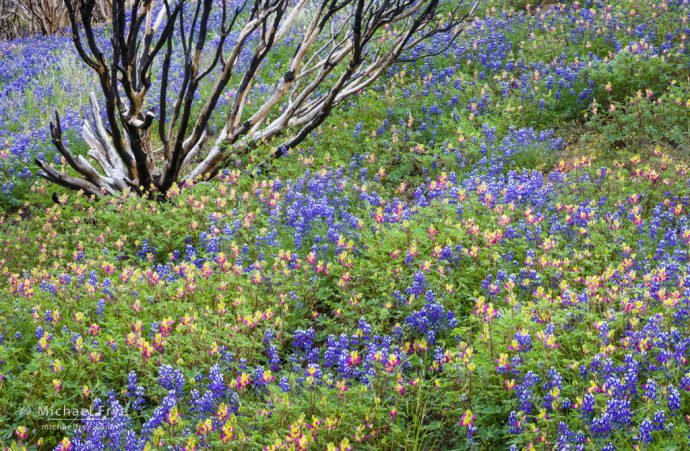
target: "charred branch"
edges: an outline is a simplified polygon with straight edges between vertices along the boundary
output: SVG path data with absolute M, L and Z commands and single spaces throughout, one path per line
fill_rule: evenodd
M 278 157 L 301 142 L 324 121 L 339 103 L 369 86 L 404 55 L 418 45 L 441 33 L 451 38 L 445 47 L 426 54 L 443 53 L 461 32 L 463 24 L 473 14 L 478 2 L 466 6 L 462 0 L 229 0 L 112 0 L 110 18 L 113 35 L 106 50 L 97 38 L 93 23 L 98 12 L 98 0 L 64 0 L 74 45 L 81 59 L 98 75 L 100 98 L 92 94 L 90 112 L 81 131 L 89 150 L 86 156 L 75 156 L 64 144 L 58 115 L 51 126 L 51 140 L 73 174 L 59 171 L 44 161 L 38 163 L 45 179 L 98 196 L 128 189 L 141 193 L 153 190 L 163 194 L 177 181 L 213 177 L 226 160 L 281 137 L 282 141 L 270 157 Z M 293 44 L 286 68 L 267 95 L 248 112 L 247 102 L 268 58 L 283 47 L 293 32 L 301 36 Z M 171 83 L 175 56 L 183 61 L 180 84 Z M 222 127 L 215 136 L 209 137 L 210 121 L 222 113 Z M 218 111 L 219 100 L 231 90 L 235 96 L 226 111 Z M 160 81 L 160 93 L 150 94 L 153 76 Z M 211 18 L 216 10 L 222 21 L 212 29 Z M 200 92 L 201 82 L 212 77 L 203 97 Z M 159 114 L 147 108 L 155 97 Z

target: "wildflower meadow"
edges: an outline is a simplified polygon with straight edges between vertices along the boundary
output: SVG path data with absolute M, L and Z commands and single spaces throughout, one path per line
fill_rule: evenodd
M 62 141 L 77 155 L 90 151 L 82 134 L 86 117 L 99 118 L 89 94 L 99 87 L 99 76 L 79 56 L 70 31 L 0 40 L 0 442 L 7 450 L 491 450 L 681 450 L 690 448 L 690 6 L 689 0 L 482 1 L 461 24 L 409 47 L 371 84 L 345 98 L 300 142 L 273 159 L 278 141 L 262 141 L 226 158 L 207 179 L 180 178 L 154 197 L 128 187 L 99 196 L 55 184 L 38 173 L 48 165 L 64 176 L 78 172 L 51 139 L 51 122 L 59 112 Z M 298 16 L 277 48 L 257 66 L 254 56 L 265 36 L 257 30 L 237 57 L 237 83 L 222 92 L 203 132 L 211 141 L 228 129 L 224 111 L 246 104 L 243 120 L 259 113 L 303 41 L 309 21 Z M 153 73 L 150 92 L 184 89 L 189 61 L 171 51 L 168 75 Z M 207 41 L 230 47 L 244 37 L 224 29 L 225 9 L 210 11 Z M 197 118 L 221 73 L 214 68 L 191 95 L 190 117 Z M 163 104 L 156 95 L 144 102 L 158 117 L 177 103 L 173 90 Z M 93 28 L 93 45 L 108 46 L 114 29 L 107 22 Z M 178 21 L 192 20 L 196 4 L 241 4 L 233 0 L 190 1 Z M 323 79 L 334 83 L 314 92 L 327 98 L 348 68 L 337 68 Z M 243 94 L 235 86 L 256 65 L 257 77 Z M 381 42 L 394 41 L 400 32 L 393 25 L 381 28 Z M 296 95 L 275 104 L 287 112 Z M 205 50 L 199 61 L 212 63 L 215 54 Z

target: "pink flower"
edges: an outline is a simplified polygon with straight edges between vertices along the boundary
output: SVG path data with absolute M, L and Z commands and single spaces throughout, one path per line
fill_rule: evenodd
M 473 426 L 475 421 L 476 415 L 474 415 L 470 409 L 467 409 L 462 416 L 460 422 L 460 426 L 464 427 L 468 427 L 468 428 Z
M 21 441 L 26 440 L 28 436 L 28 431 L 26 427 L 24 426 L 20 426 L 16 428 L 15 432 L 15 436 Z

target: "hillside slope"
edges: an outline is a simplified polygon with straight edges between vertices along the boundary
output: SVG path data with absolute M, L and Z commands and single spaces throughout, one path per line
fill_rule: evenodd
M 616 0 L 610 3 L 578 2 L 518 11 L 489 6 L 450 48 L 435 58 L 397 66 L 375 87 L 335 113 L 300 149 L 256 169 L 268 149 L 259 149 L 211 182 L 175 187 L 162 203 L 127 194 L 94 201 L 34 179 L 29 161 L 39 152 L 50 153 L 45 127 L 52 105 L 64 110 L 68 127 L 79 128 L 86 80 L 69 62 L 76 61 L 64 37 L 0 43 L 0 115 L 0 164 L 8 213 L 0 218 L 0 442 L 14 449 L 457 449 L 681 449 L 690 446 L 690 355 L 688 250 L 690 245 L 690 61 L 688 47 L 690 4 L 685 0 L 650 3 Z

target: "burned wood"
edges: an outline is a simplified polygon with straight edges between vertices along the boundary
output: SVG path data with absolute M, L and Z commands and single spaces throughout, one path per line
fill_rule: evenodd
M 439 33 L 452 33 L 454 39 L 462 30 L 462 25 L 473 13 L 478 2 L 464 7 L 462 1 L 432 0 L 245 0 L 229 8 L 226 0 L 177 1 L 163 0 L 113 0 L 111 15 L 113 35 L 108 53 L 98 46 L 93 26 L 97 0 L 65 0 L 73 41 L 80 57 L 98 76 L 107 129 L 95 94 L 90 95 L 91 110 L 81 132 L 89 148 L 87 156 L 99 166 L 98 170 L 83 156 L 75 157 L 63 143 L 58 115 L 51 127 L 52 142 L 74 175 L 59 171 L 43 160 L 41 174 L 50 181 L 98 196 L 128 189 L 141 193 L 153 191 L 163 194 L 177 181 L 212 177 L 227 159 L 244 153 L 282 136 L 282 142 L 269 158 L 278 157 L 299 144 L 326 119 L 336 105 L 370 85 L 407 51 Z M 273 89 L 251 113 L 246 113 L 248 99 L 264 62 L 293 31 L 301 35 L 289 60 L 287 71 L 277 79 Z M 220 130 L 209 144 L 209 124 L 222 96 L 232 87 L 235 95 Z M 174 53 L 182 52 L 182 81 L 173 93 L 169 92 Z M 157 114 L 147 109 L 153 70 L 161 80 Z M 213 8 L 222 8 L 219 37 L 209 44 L 210 19 Z M 249 64 L 242 69 L 237 86 L 228 86 L 240 68 L 240 54 L 250 51 Z M 213 73 L 215 77 L 208 93 L 199 99 L 200 82 Z M 224 48 L 231 33 L 237 35 L 231 49 Z M 203 54 L 212 55 L 205 68 L 201 68 Z M 169 108 L 167 99 L 174 93 L 175 103 Z

